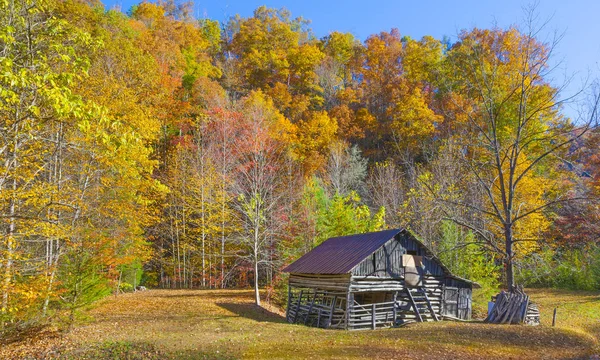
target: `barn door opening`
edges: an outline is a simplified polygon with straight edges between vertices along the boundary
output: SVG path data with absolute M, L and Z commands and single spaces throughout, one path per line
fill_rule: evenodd
M 471 316 L 471 298 L 472 300 L 471 294 L 472 290 L 468 288 L 459 288 L 458 307 L 458 318 L 465 320 L 470 320 Z
M 471 317 L 471 310 L 472 306 L 471 301 L 471 289 L 467 288 L 445 287 L 443 299 L 443 307 L 442 314 L 445 315 L 454 317 L 465 320 L 469 320 Z
M 455 287 L 445 287 L 443 297 L 443 306 L 442 315 L 450 316 L 454 317 L 458 317 L 458 309 L 459 293 L 459 289 Z

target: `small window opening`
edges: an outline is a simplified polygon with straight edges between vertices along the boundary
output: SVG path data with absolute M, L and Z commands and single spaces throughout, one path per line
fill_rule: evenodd
M 409 255 L 415 255 L 415 256 L 417 255 L 417 251 L 415 250 L 407 250 L 406 254 Z

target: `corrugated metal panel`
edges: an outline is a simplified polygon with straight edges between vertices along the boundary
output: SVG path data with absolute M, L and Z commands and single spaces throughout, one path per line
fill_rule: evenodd
M 348 273 L 359 263 L 374 252 L 389 240 L 402 231 L 402 229 L 394 229 L 384 231 L 331 238 L 321 244 L 284 269 L 285 272 L 295 273 L 318 274 L 337 274 Z

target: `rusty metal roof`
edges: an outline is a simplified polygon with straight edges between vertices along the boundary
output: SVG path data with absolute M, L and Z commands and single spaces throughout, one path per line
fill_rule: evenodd
M 314 274 L 341 274 L 348 273 L 358 264 L 403 230 L 404 229 L 393 229 L 383 231 L 330 238 L 285 268 L 283 272 Z

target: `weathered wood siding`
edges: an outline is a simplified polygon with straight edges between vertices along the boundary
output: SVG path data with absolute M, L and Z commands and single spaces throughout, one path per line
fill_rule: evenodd
M 353 276 L 350 285 L 350 290 L 353 295 L 353 300 L 349 307 L 348 324 L 350 329 L 368 329 L 392 326 L 394 322 L 401 323 L 408 321 L 414 321 L 417 317 L 409 300 L 403 278 L 395 279 L 372 276 Z M 442 304 L 444 288 L 444 276 L 424 275 L 423 280 L 423 285 L 435 313 L 439 315 L 442 313 Z M 422 314 L 423 318 L 429 320 L 433 317 L 428 314 Z M 395 301 L 397 304 L 396 311 L 392 305 Z
M 432 258 L 432 254 L 424 247 L 412 239 L 411 236 L 405 233 L 401 233 L 389 241 L 380 248 L 372 255 L 368 257 L 356 266 L 351 273 L 355 276 L 370 276 L 392 278 L 402 278 L 404 275 L 404 265 L 402 262 L 402 255 L 412 252 L 416 255 L 422 257 L 423 266 L 420 268 L 424 275 L 444 276 L 444 270 L 436 260 Z
M 347 328 L 346 314 L 347 308 L 348 291 L 351 274 L 297 274 L 291 273 L 289 279 L 288 305 L 286 316 L 289 323 L 300 323 L 312 326 L 326 328 L 338 328 L 343 329 Z
M 408 252 L 415 252 L 417 256 L 422 256 L 423 267 L 422 267 L 424 275 L 444 276 L 445 272 L 441 265 L 433 258 L 431 252 L 423 246 L 414 240 L 408 233 L 405 232 L 398 235 L 399 241 L 402 247 Z
M 470 320 L 472 312 L 472 289 L 463 287 L 455 287 L 445 286 L 442 307 L 442 315 L 453 317 L 465 320 Z
M 349 287 L 351 278 L 350 274 L 297 274 L 291 273 L 289 279 L 289 285 L 298 288 L 319 288 L 317 289 L 347 292 Z
M 379 277 L 398 278 L 404 276 L 404 270 L 402 266 L 402 255 L 405 254 L 405 250 L 397 239 L 395 238 L 386 243 L 373 254 L 365 259 L 353 269 L 352 274 L 358 276 L 370 276 Z
M 386 291 L 399 291 L 404 289 L 404 278 L 388 278 L 373 276 L 352 276 L 349 288 L 351 292 L 363 292 Z

